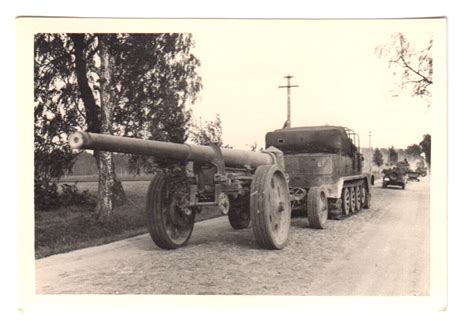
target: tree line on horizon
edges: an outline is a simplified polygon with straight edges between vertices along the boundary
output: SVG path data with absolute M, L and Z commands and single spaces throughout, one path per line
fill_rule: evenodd
M 424 134 L 422 141 L 418 144 L 412 144 L 408 146 L 404 149 L 395 149 L 393 146 L 386 149 L 384 148 L 375 148 L 373 155 L 372 160 L 375 165 L 379 167 L 383 166 L 385 164 L 391 165 L 395 164 L 399 161 L 399 157 L 403 155 L 404 156 L 415 160 L 419 159 L 423 159 L 427 164 L 429 168 L 431 165 L 431 134 Z M 384 155 L 388 156 L 388 161 L 384 161 Z M 424 157 L 421 155 L 424 154 Z

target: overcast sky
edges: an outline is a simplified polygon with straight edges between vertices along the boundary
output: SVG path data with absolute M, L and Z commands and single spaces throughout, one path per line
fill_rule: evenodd
M 292 89 L 292 126 L 337 125 L 349 127 L 359 133 L 362 146 L 369 146 L 368 132 L 372 132 L 372 147 L 393 147 L 404 148 L 411 143 L 419 143 L 424 133 L 430 133 L 431 118 L 436 106 L 428 108 L 422 99 L 405 94 L 393 99 L 391 92 L 397 85 L 386 60 L 378 58 L 374 51 L 376 47 L 389 41 L 391 33 L 404 32 L 414 45 L 425 48 L 433 32 L 433 20 L 358 20 L 354 21 L 334 20 L 294 20 L 278 21 L 274 20 L 258 21 L 241 20 L 215 21 L 210 20 L 191 27 L 196 44 L 194 52 L 201 62 L 201 73 L 203 84 L 200 98 L 193 108 L 195 116 L 210 120 L 219 112 L 222 122 L 224 143 L 243 148 L 254 142 L 263 147 L 265 133 L 282 127 L 286 119 L 286 90 L 277 87 L 286 84 L 285 74 L 294 76 L 292 84 L 298 84 L 298 88 Z

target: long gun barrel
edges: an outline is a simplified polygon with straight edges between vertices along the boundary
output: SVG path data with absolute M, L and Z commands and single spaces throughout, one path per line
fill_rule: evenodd
M 222 148 L 212 145 L 204 145 L 182 144 L 122 137 L 78 131 L 72 134 L 69 139 L 70 146 L 75 149 L 88 149 L 123 153 L 194 162 L 192 173 L 174 174 L 159 170 L 149 185 L 147 194 L 145 215 L 148 229 L 153 240 L 160 248 L 173 249 L 186 245 L 193 231 L 195 216 L 203 206 L 217 206 L 223 214 L 227 214 L 229 222 L 234 229 L 242 229 L 248 227 L 251 221 L 256 241 L 260 246 L 270 249 L 281 249 L 286 244 L 290 225 L 290 204 L 287 177 L 284 171 L 283 153 L 274 147 L 267 148 L 265 152 L 254 152 Z
M 182 161 L 205 162 L 209 162 L 216 158 L 216 152 L 212 147 L 208 146 L 188 144 L 182 144 L 123 137 L 77 131 L 70 136 L 69 141 L 71 148 L 76 149 L 87 149 L 116 152 L 139 155 L 153 156 Z M 262 165 L 268 165 L 276 163 L 273 155 L 267 152 L 260 153 L 240 150 L 222 148 L 221 151 L 226 166 L 240 167 L 245 165 L 255 168 Z

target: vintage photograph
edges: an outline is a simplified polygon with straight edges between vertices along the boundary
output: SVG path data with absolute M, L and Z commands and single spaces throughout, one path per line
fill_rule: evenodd
M 432 194 L 443 194 L 446 135 L 446 18 L 379 20 L 281 20 L 217 19 L 134 20 L 27 18 L 18 20 L 29 40 L 25 41 L 32 96 L 25 95 L 33 159 L 32 222 L 21 230 L 32 235 L 34 260 L 34 295 L 94 294 L 109 295 L 185 295 L 431 297 L 445 291 L 445 202 Z

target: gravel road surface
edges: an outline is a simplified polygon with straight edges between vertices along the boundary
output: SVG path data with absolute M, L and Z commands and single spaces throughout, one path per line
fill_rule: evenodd
M 36 294 L 217 294 L 246 295 L 363 295 L 404 296 L 429 295 L 430 235 L 429 228 L 430 220 L 429 213 L 430 205 L 429 178 L 424 178 L 419 182 L 410 182 L 404 190 L 396 188 L 382 189 L 379 182 L 373 187 L 372 207 L 342 221 L 331 220 L 328 230 L 315 230 L 308 228 L 307 218 L 293 218 L 288 247 L 279 251 L 260 250 L 254 240 L 251 229 L 236 231 L 231 228 L 226 217 L 222 217 L 197 223 L 188 245 L 182 249 L 168 251 L 157 248 L 147 234 L 106 245 L 84 249 L 36 260 Z

